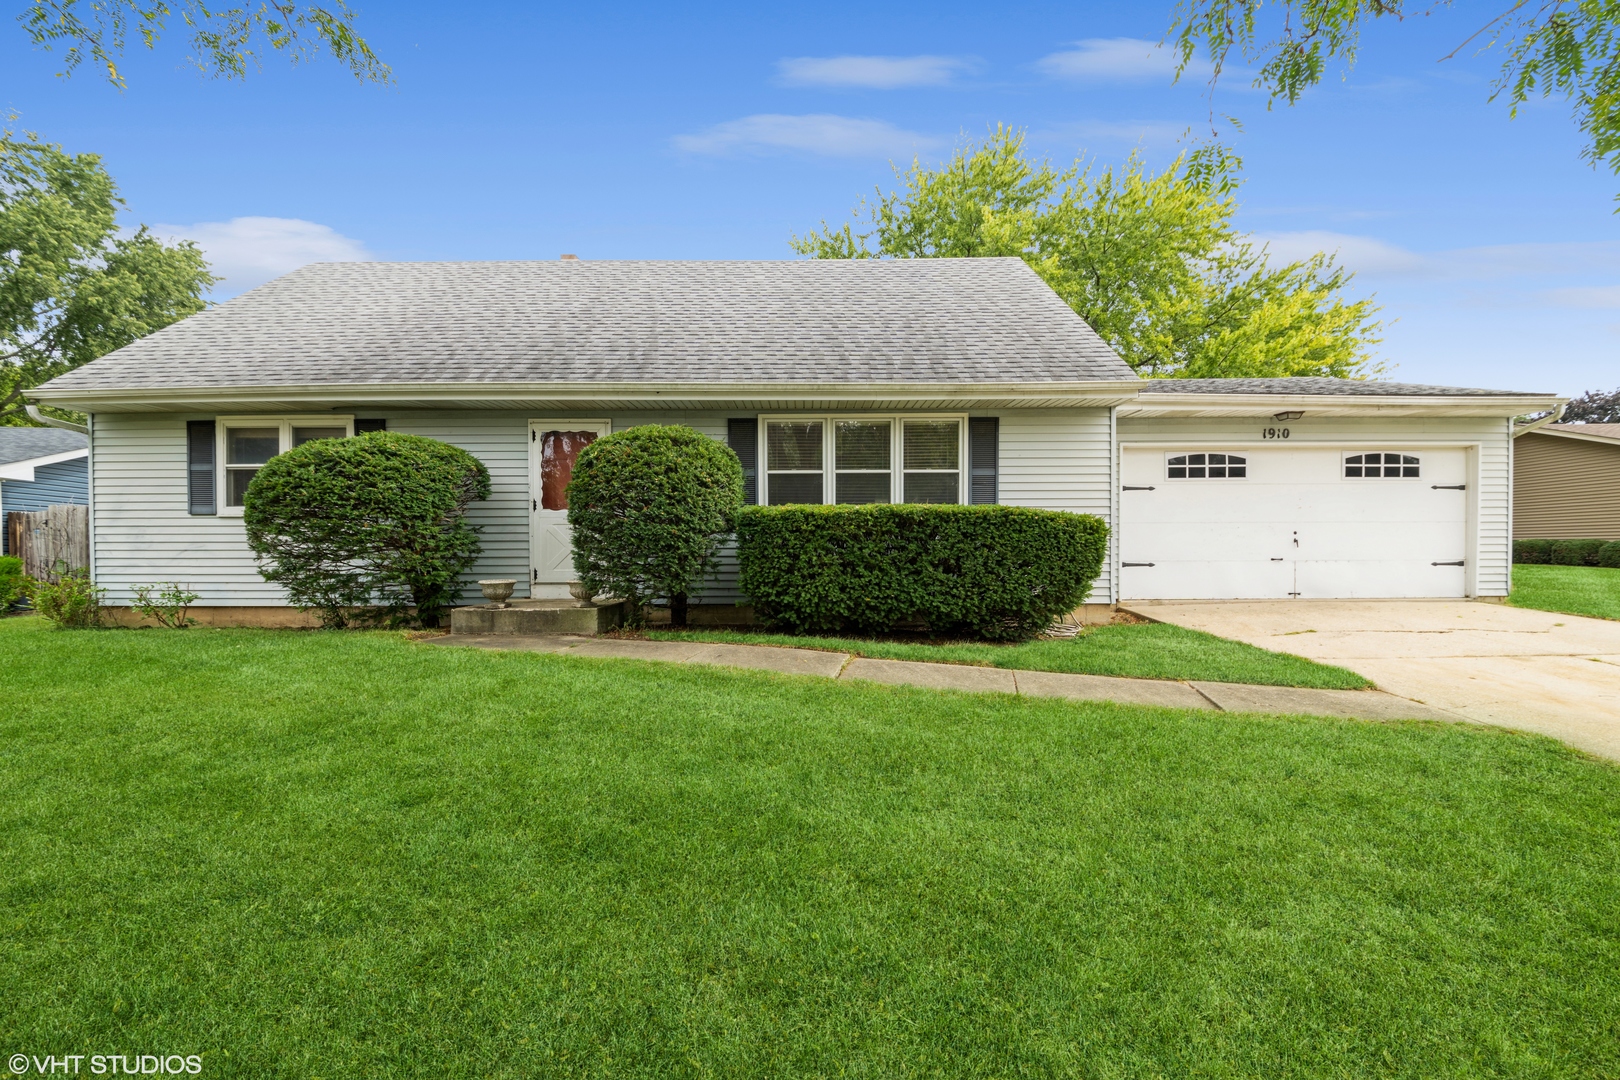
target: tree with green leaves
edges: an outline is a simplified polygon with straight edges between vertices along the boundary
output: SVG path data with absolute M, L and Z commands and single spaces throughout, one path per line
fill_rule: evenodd
M 1482 52 L 1500 45 L 1504 59 L 1491 93 L 1491 101 L 1506 95 L 1511 116 L 1532 96 L 1562 96 L 1573 103 L 1575 123 L 1588 141 L 1583 156 L 1594 165 L 1603 161 L 1620 174 L 1620 4 L 1612 0 L 1506 0 L 1442 59 L 1449 59 L 1472 47 Z M 1260 65 L 1252 84 L 1293 106 L 1307 89 L 1319 83 L 1330 59 L 1352 66 L 1357 57 L 1362 33 L 1375 19 L 1397 22 L 1452 6 L 1450 0 L 1409 4 L 1401 0 L 1275 0 L 1267 13 L 1265 0 L 1182 0 L 1170 27 L 1184 72 L 1201 51 L 1212 64 L 1211 86 L 1219 80 L 1235 47 L 1246 63 Z
M 210 273 L 201 251 L 190 241 L 167 245 L 143 225 L 131 234 L 121 231 L 115 218 L 124 204 L 98 155 L 69 153 L 34 136 L 0 132 L 0 424 L 27 424 L 23 398 L 29 389 L 205 308 L 203 293 L 218 279 Z
M 267 51 L 288 55 L 295 64 L 327 52 L 363 81 L 390 82 L 392 73 L 355 29 L 355 13 L 341 0 L 333 4 L 301 4 L 275 0 L 223 8 L 207 6 L 197 0 L 31 0 L 18 19 L 36 46 L 50 51 L 63 46 L 63 76 L 71 75 L 87 58 L 105 71 L 108 81 L 123 89 L 125 80 L 118 66 L 132 34 L 148 49 L 154 49 L 176 15 L 189 34 L 192 64 L 206 74 L 229 79 L 245 77 L 249 66 L 259 66 Z
M 856 211 L 857 221 L 792 239 L 793 250 L 815 258 L 1020 256 L 1140 374 L 1151 377 L 1365 376 L 1378 370 L 1370 355 L 1380 329 L 1371 300 L 1344 297 L 1351 276 L 1325 254 L 1274 266 L 1267 251 L 1233 226 L 1240 161 L 1220 146 L 1206 146 L 1184 153 L 1160 173 L 1151 173 L 1135 154 L 1119 168 L 1075 165 L 1063 171 L 1025 156 L 1023 133 L 1000 126 L 986 141 L 964 145 L 945 165 L 897 171 L 905 192 L 882 194 Z

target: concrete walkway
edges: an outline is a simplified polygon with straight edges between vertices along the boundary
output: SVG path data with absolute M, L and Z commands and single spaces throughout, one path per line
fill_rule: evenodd
M 1457 715 L 1380 691 L 1329 690 L 1198 682 L 1179 682 L 860 658 L 844 653 L 764 646 L 554 635 L 452 635 L 431 639 L 432 644 L 499 650 L 520 650 L 588 657 L 637 659 L 686 664 L 702 664 L 849 680 L 975 692 L 988 692 L 1193 709 L 1300 714 L 1381 720 L 1396 719 L 1459 720 Z
M 1353 669 L 1385 690 L 1466 719 L 1546 734 L 1594 754 L 1620 760 L 1620 622 L 1459 600 L 1455 601 L 1306 601 L 1162 602 L 1123 605 L 1138 615 Z

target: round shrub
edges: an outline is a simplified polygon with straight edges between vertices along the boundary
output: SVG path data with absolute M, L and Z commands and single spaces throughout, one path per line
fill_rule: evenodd
M 490 479 L 484 465 L 466 451 L 432 439 L 390 432 L 374 432 L 351 438 L 313 440 L 276 457 L 261 468 L 244 494 L 244 518 L 249 545 L 259 559 L 261 576 L 285 587 L 292 604 L 318 612 L 324 625 L 341 628 L 354 620 L 405 623 L 413 607 L 420 624 L 435 627 L 454 599 L 459 577 L 470 568 L 480 550 L 476 529 L 465 520 L 469 503 L 489 497 Z
M 1525 539 L 1512 541 L 1513 562 L 1521 564 L 1547 564 L 1551 562 L 1552 541 L 1544 539 Z
M 567 490 L 575 572 L 582 583 L 596 594 L 606 593 L 629 600 L 631 624 L 640 623 L 642 605 L 657 600 L 669 600 L 677 626 L 684 622 L 686 594 L 714 568 L 717 546 L 734 530 L 743 499 L 743 476 L 738 458 L 728 447 L 685 426 L 643 425 L 597 439 L 580 453 Z
M 1598 566 L 1598 553 L 1607 541 L 1599 539 L 1555 540 L 1551 547 L 1551 563 L 1558 565 L 1579 566 Z
M 1620 541 L 1612 541 L 1607 543 L 1599 550 L 1597 558 L 1597 566 L 1611 568 L 1620 568 Z
M 764 625 L 794 633 L 842 632 L 881 633 L 925 627 L 934 633 L 1010 641 L 1033 636 L 1083 603 L 1100 573 L 1107 549 L 1108 526 L 1096 516 L 1013 506 L 907 505 L 749 507 L 738 524 L 739 583 Z

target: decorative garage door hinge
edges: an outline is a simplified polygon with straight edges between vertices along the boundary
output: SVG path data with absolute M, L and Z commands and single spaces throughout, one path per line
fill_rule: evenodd
M 1438 490 L 1466 490 L 1467 484 L 1447 485 L 1431 485 L 1431 489 Z
M 1128 491 L 1139 491 L 1143 490 L 1150 491 L 1157 490 L 1152 486 L 1136 486 L 1124 485 L 1121 490 Z
M 1441 561 L 1431 562 L 1431 566 L 1451 566 L 1462 567 L 1466 564 L 1464 560 L 1459 560 L 1455 561 Z
M 1151 562 L 1122 562 L 1121 567 L 1151 567 L 1155 566 L 1155 563 Z

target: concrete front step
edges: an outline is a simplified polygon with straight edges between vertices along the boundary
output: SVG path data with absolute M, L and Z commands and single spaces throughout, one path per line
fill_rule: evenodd
M 514 602 L 507 607 L 479 606 L 455 608 L 451 614 L 451 633 L 458 635 L 508 635 L 563 634 L 592 636 L 616 629 L 622 625 L 625 605 L 623 601 L 601 604 L 571 600 L 533 600 Z

